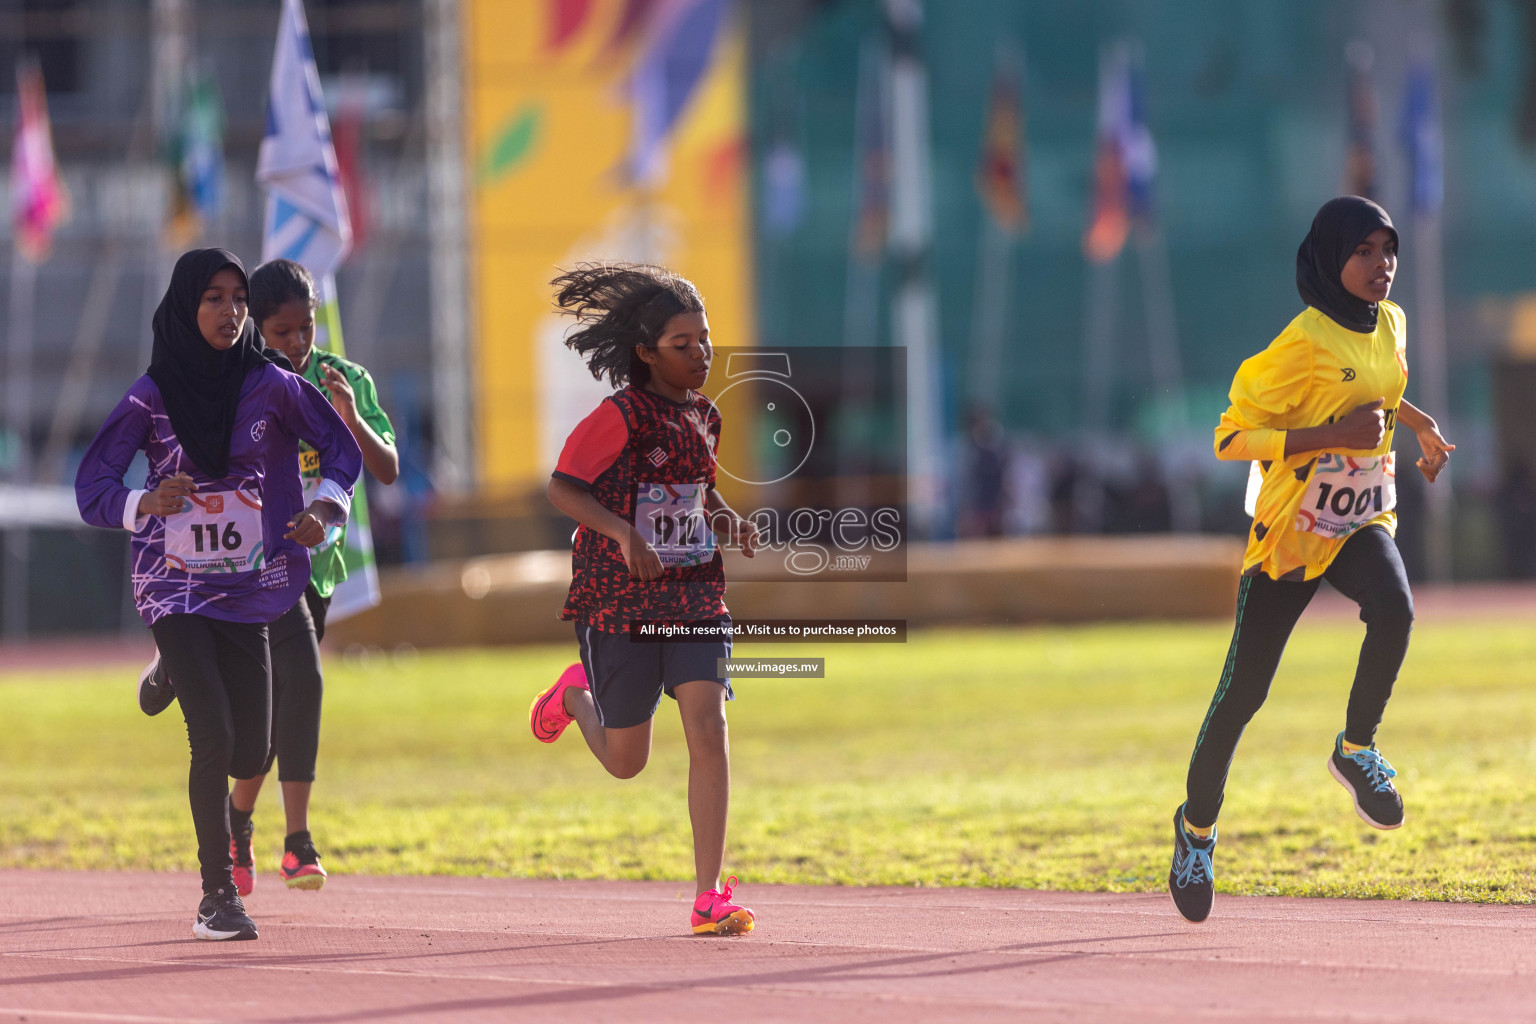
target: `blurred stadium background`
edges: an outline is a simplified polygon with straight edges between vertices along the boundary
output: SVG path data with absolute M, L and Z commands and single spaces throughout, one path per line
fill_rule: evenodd
M 1341 191 L 1372 195 L 1392 211 L 1404 238 L 1397 292 L 1413 326 L 1410 397 L 1434 413 L 1458 447 L 1449 485 L 1433 497 L 1404 474 L 1401 548 L 1416 579 L 1530 578 L 1536 569 L 1536 263 L 1536 4 L 1514 0 L 1282 0 L 1041 3 L 977 0 L 310 0 L 303 4 L 347 200 L 353 246 L 335 277 L 348 354 L 371 369 L 400 435 L 402 482 L 368 489 L 385 593 L 443 563 L 560 548 L 569 530 L 541 498 L 560 441 L 601 392 L 560 342 L 545 283 L 557 265 L 583 258 L 652 259 L 698 282 L 721 345 L 904 346 L 912 371 L 907 436 L 913 538 L 939 544 L 993 537 L 1176 533 L 1241 538 L 1245 468 L 1213 459 L 1210 437 L 1237 362 L 1265 345 L 1297 311 L 1293 254 L 1318 204 Z M 256 177 L 281 0 L 0 0 L 0 85 L 11 147 L 0 363 L 0 526 L 6 537 L 0 612 L 5 638 L 139 629 L 125 588 L 126 536 L 79 527 L 68 483 L 95 428 L 148 361 L 149 318 L 181 249 L 217 243 L 259 263 L 265 199 Z M 38 161 L 41 124 L 56 162 Z

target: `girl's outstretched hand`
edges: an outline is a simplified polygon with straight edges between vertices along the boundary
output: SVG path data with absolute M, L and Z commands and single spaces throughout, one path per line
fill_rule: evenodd
M 1447 466 L 1451 453 L 1456 446 L 1447 442 L 1440 433 L 1437 426 L 1431 423 L 1421 427 L 1415 432 L 1425 455 L 1415 463 L 1428 482 L 1434 482 L 1441 471 Z
M 664 568 L 656 551 L 635 528 L 631 527 L 620 542 L 621 550 L 630 573 L 643 581 L 651 581 L 662 575 Z

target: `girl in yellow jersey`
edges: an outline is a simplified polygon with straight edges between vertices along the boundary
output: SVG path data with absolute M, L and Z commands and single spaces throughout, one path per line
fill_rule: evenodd
M 1227 773 L 1241 733 L 1264 701 L 1291 630 L 1324 578 L 1360 606 L 1366 630 L 1342 731 L 1335 740 L 1328 769 L 1351 794 L 1359 817 L 1378 829 L 1397 829 L 1404 820 L 1402 801 L 1390 781 L 1396 773 L 1374 746 L 1374 737 L 1408 646 L 1414 611 L 1409 586 L 1393 537 L 1396 523 L 1394 432 L 1399 422 L 1414 432 L 1424 454 L 1416 466 L 1433 483 L 1452 452 L 1433 419 L 1402 398 L 1407 382 L 1406 317 L 1387 297 L 1397 265 L 1398 236 L 1385 210 L 1367 199 L 1351 196 L 1324 203 L 1297 253 L 1297 286 L 1306 307 L 1265 350 L 1241 364 L 1214 440 L 1217 458 L 1258 462 L 1264 472 L 1240 580 L 1235 630 L 1218 687 L 1197 739 L 1187 778 L 1187 798 L 1174 817 L 1175 849 L 1168 887 L 1178 909 L 1191 922 L 1207 918 L 1214 894 L 1212 855 Z

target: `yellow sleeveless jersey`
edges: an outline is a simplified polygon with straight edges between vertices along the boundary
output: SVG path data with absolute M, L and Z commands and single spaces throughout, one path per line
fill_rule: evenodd
M 1259 462 L 1264 472 L 1243 564 L 1243 575 L 1263 573 L 1276 580 L 1310 580 L 1326 570 L 1348 536 L 1330 536 L 1308 531 L 1311 519 L 1301 508 L 1321 452 L 1309 452 L 1287 459 L 1284 455 L 1286 431 L 1332 423 L 1363 403 L 1385 397 L 1386 428 L 1382 444 L 1372 452 L 1348 452 L 1348 456 L 1386 455 L 1391 451 L 1398 408 L 1407 383 L 1406 317 L 1396 303 L 1381 301 L 1375 332 L 1365 335 L 1340 326 L 1316 308 L 1308 307 L 1263 351 L 1241 363 L 1229 393 L 1231 404 L 1214 433 L 1217 458 Z M 1364 525 L 1380 524 L 1395 534 L 1396 513 L 1383 510 Z

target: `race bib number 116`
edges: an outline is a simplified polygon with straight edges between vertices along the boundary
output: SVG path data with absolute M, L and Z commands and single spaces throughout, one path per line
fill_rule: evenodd
M 261 500 L 257 494 L 241 490 L 193 494 L 187 498 L 185 510 L 166 517 L 165 536 L 165 554 L 167 563 L 171 568 L 194 574 L 215 573 L 240 573 L 259 568 L 264 554 L 264 543 Z

